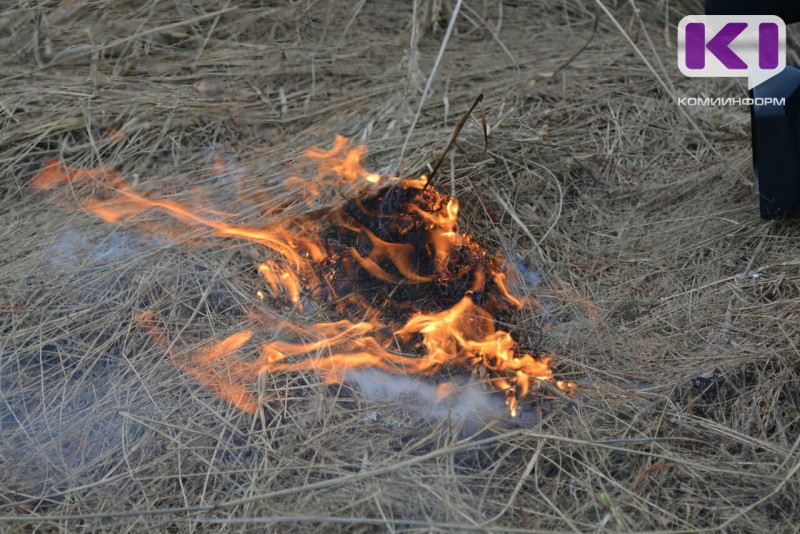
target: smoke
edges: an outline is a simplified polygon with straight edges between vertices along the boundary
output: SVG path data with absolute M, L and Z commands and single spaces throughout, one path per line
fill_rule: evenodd
M 390 374 L 374 369 L 360 369 L 347 372 L 346 379 L 358 386 L 367 400 L 375 402 L 392 402 L 414 410 L 423 416 L 435 419 L 454 418 L 465 421 L 476 422 L 497 418 L 507 418 L 508 412 L 505 403 L 497 394 L 484 391 L 479 384 L 466 382 L 461 383 L 449 382 L 444 384 L 434 385 L 412 376 Z M 446 394 L 442 395 L 441 389 L 445 389 Z
M 91 371 L 86 370 L 83 379 L 76 379 L 66 382 L 63 374 L 53 369 L 42 368 L 41 383 L 33 383 L 37 376 L 32 372 L 24 386 L 17 381 L 3 379 L 0 383 L 0 426 L 4 437 L 0 442 L 0 456 L 13 468 L 6 471 L 3 481 L 22 495 L 50 495 L 45 499 L 52 503 L 60 502 L 62 493 L 79 486 L 97 482 L 102 488 L 94 491 L 113 492 L 113 486 L 105 486 L 99 483 L 121 459 L 115 460 L 124 444 L 134 448 L 143 435 L 141 426 L 125 419 L 121 412 L 134 411 L 146 401 L 145 395 L 125 387 L 124 370 L 113 365 L 106 367 L 95 365 Z
M 91 240 L 83 233 L 74 229 L 67 229 L 61 233 L 54 243 L 43 251 L 44 257 L 54 266 L 69 269 L 75 269 L 89 262 L 97 262 L 104 263 L 121 261 L 134 257 L 139 238 L 122 231 L 116 231 L 109 234 L 101 240 Z
M 532 292 L 539 288 L 541 281 L 541 276 L 537 271 L 530 267 L 521 255 L 517 251 L 512 251 L 508 259 L 510 264 L 515 267 L 518 277 L 512 277 L 509 284 L 509 290 L 517 296 L 524 296 L 527 292 Z

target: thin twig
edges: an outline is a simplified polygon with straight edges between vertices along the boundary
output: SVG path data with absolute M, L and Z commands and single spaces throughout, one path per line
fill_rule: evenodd
M 469 109 L 461 118 L 455 128 L 449 143 L 445 149 L 431 172 L 427 182 L 423 188 L 424 189 L 435 182 L 436 175 L 444 159 L 450 151 L 455 145 L 459 134 L 471 114 L 479 103 L 483 100 L 484 94 L 480 93 Z M 484 124 L 484 134 L 486 137 L 485 128 L 485 121 Z M 488 147 L 488 138 L 486 141 Z

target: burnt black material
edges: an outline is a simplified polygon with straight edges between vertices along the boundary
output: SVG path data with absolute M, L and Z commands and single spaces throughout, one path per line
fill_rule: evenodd
M 338 294 L 345 294 L 351 290 L 373 301 L 373 306 L 394 311 L 401 316 L 421 307 L 434 312 L 449 309 L 467 294 L 477 304 L 496 316 L 511 307 L 493 281 L 493 275 L 501 270 L 498 260 L 485 252 L 467 234 L 461 233 L 461 246 L 453 246 L 445 262 L 437 262 L 431 240 L 432 222 L 426 219 L 422 212 L 432 217 L 445 212 L 451 197 L 441 194 L 432 187 L 425 189 L 394 186 L 365 198 L 349 201 L 341 211 L 334 226 L 336 233 L 327 235 L 327 246 L 332 250 L 338 249 L 339 265 L 349 272 L 349 276 L 338 277 L 334 282 Z M 352 247 L 361 257 L 367 257 L 375 246 L 364 229 L 385 242 L 410 247 L 410 269 L 421 277 L 432 277 L 432 281 L 417 283 L 406 278 L 388 257 L 377 261 L 380 268 L 402 282 L 398 284 L 388 284 L 373 277 L 359 265 L 348 251 Z

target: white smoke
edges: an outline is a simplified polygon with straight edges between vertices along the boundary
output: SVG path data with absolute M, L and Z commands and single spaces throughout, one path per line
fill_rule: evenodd
M 541 281 L 541 276 L 535 269 L 531 268 L 521 255 L 517 251 L 512 251 L 509 256 L 508 261 L 511 268 L 515 270 L 517 277 L 512 277 L 509 284 L 509 289 L 517 296 L 525 296 L 528 292 L 533 292 L 539 288 Z
M 389 374 L 375 369 L 360 369 L 347 372 L 346 379 L 358 386 L 367 400 L 375 402 L 392 402 L 417 411 L 420 415 L 436 419 L 451 418 L 475 422 L 508 417 L 508 408 L 496 392 L 490 393 L 481 388 L 479 384 L 466 382 L 458 383 L 452 382 L 447 385 L 447 395 L 440 400 L 440 394 L 437 386 L 423 381 L 413 376 Z
M 44 250 L 43 254 L 51 264 L 57 267 L 75 269 L 89 262 L 97 262 L 104 263 L 121 261 L 133 257 L 136 253 L 136 248 L 139 240 L 133 235 L 123 231 L 115 231 L 98 240 L 91 240 L 83 233 L 75 229 L 67 229 L 59 235 L 55 242 Z

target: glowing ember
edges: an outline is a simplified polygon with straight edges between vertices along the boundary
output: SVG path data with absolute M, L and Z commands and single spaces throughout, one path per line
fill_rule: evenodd
M 502 259 L 487 253 L 458 226 L 458 201 L 427 186 L 427 177 L 412 180 L 381 176 L 362 169 L 363 147 L 351 147 L 347 139 L 338 135 L 331 150 L 311 149 L 304 156 L 317 164 L 314 178 L 290 177 L 284 187 L 315 208 L 332 192 L 342 201 L 338 208 L 315 212 L 314 218 L 292 218 L 261 227 L 233 224 L 233 217 L 189 202 L 139 193 L 115 170 L 106 166 L 92 169 L 69 168 L 55 160 L 47 163 L 31 184 L 47 192 L 67 183 L 87 181 L 106 193 L 82 198 L 82 206 L 107 222 L 133 225 L 172 236 L 168 230 L 143 221 L 141 215 L 153 209 L 168 213 L 175 224 L 204 237 L 231 238 L 251 241 L 268 249 L 257 267 L 264 283 L 253 291 L 259 300 L 277 307 L 290 307 L 301 312 L 304 305 L 323 306 L 343 318 L 336 322 L 308 324 L 298 320 L 261 319 L 267 331 L 280 331 L 282 340 L 256 344 L 256 332 L 243 330 L 187 356 L 170 355 L 174 364 L 224 400 L 250 414 L 260 407 L 253 385 L 259 374 L 314 370 L 330 382 L 344 381 L 348 370 L 369 367 L 392 373 L 430 375 L 444 368 L 485 368 L 494 386 L 504 392 L 512 415 L 518 412 L 518 403 L 537 383 L 550 382 L 567 393 L 575 384 L 553 380 L 552 357 L 526 353 L 507 331 L 497 329 L 495 316 L 507 316 L 524 306 L 522 301 L 508 292 Z M 167 352 L 170 346 L 153 313 L 147 312 L 138 316 L 139 325 Z M 441 399 L 450 394 L 449 386 L 439 386 Z M 220 158 L 215 159 L 215 168 L 226 166 Z

